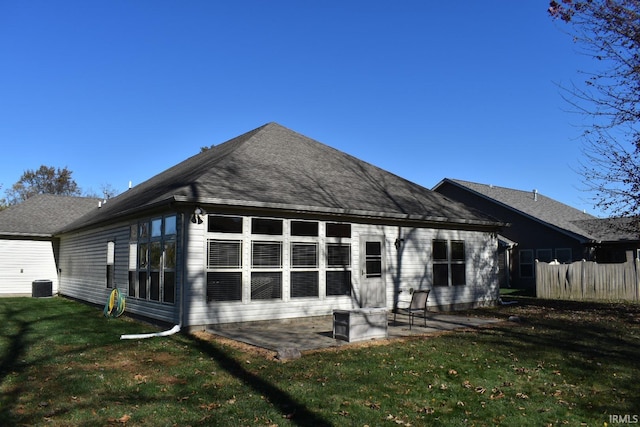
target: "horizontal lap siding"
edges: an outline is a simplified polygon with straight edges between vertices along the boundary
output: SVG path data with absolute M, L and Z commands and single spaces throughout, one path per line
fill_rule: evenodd
M 206 232 L 203 224 L 188 223 L 187 241 L 187 261 L 185 319 L 186 325 L 196 326 L 210 324 L 315 316 L 331 314 L 333 310 L 358 308 L 360 285 L 360 261 L 359 239 L 361 235 L 380 235 L 384 237 L 386 262 L 385 278 L 386 286 L 387 308 L 392 309 L 400 289 L 407 291 L 411 288 L 433 289 L 428 305 L 443 307 L 459 305 L 477 305 L 496 301 L 498 296 L 497 259 L 497 240 L 488 233 L 469 231 L 400 228 L 391 226 L 378 226 L 352 223 L 351 249 L 352 257 L 351 266 L 354 298 L 325 296 L 321 290 L 319 298 L 288 298 L 289 268 L 283 268 L 283 299 L 251 301 L 246 296 L 248 279 L 251 269 L 246 264 L 250 249 L 248 243 L 253 237 L 245 238 L 243 248 L 245 262 L 243 266 L 244 302 L 206 302 Z M 433 239 L 465 240 L 467 285 L 463 286 L 440 288 L 432 288 L 431 244 Z M 320 290 L 324 289 L 324 271 L 321 261 L 320 276 Z M 395 242 L 399 235 L 404 240 L 400 251 L 396 251 Z M 319 237 L 320 257 L 324 255 L 324 239 Z M 285 236 L 282 243 L 286 249 L 291 239 Z
M 205 266 L 207 253 L 206 248 L 206 239 L 203 225 L 189 223 L 187 231 L 187 260 L 185 296 L 186 303 L 184 308 L 186 325 L 196 326 L 209 324 L 228 323 L 263 320 L 292 318 L 306 316 L 317 316 L 331 314 L 334 309 L 349 309 L 354 308 L 353 301 L 348 297 L 304 298 L 293 298 L 286 301 L 280 300 L 265 300 L 246 302 L 206 302 L 206 273 Z M 244 244 L 243 249 L 246 259 L 250 259 L 250 245 Z M 289 280 L 284 276 L 289 274 L 289 269 L 283 272 L 283 287 L 288 286 Z M 245 265 L 245 278 L 250 276 L 250 268 Z M 243 290 L 247 292 L 249 287 L 245 284 Z M 285 248 L 283 257 L 288 256 Z M 323 283 L 322 270 L 320 280 Z
M 358 226 L 359 234 L 382 234 L 385 240 L 387 308 L 392 309 L 396 300 L 404 301 L 410 299 L 410 289 L 431 289 L 428 306 L 444 308 L 494 303 L 498 297 L 497 254 L 497 239 L 490 233 L 473 231 L 429 229 L 428 228 L 368 227 Z M 433 287 L 433 274 L 432 243 L 433 239 L 448 240 L 459 240 L 465 242 L 466 274 L 466 286 Z M 402 239 L 398 250 L 396 248 L 396 239 Z
M 32 295 L 32 282 L 36 280 L 50 280 L 52 284 L 52 290 L 55 295 L 58 288 L 58 276 L 51 241 L 25 240 L 17 240 L 9 239 L 0 241 L 0 294 L 11 295 L 27 294 Z
M 112 289 L 106 287 L 106 275 L 107 245 L 109 241 L 115 241 L 115 285 L 123 294 L 128 295 L 129 243 L 129 224 L 118 227 L 62 236 L 60 246 L 60 293 L 75 298 L 95 304 L 105 304 Z M 177 318 L 178 305 L 146 301 L 133 298 L 126 298 L 126 311 L 158 320 L 169 322 L 175 322 Z

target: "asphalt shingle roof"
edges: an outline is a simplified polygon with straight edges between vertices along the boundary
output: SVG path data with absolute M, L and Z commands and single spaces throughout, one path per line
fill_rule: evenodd
M 638 221 L 631 218 L 599 218 L 597 219 L 591 219 L 574 221 L 575 225 L 584 230 L 592 236 L 599 242 L 615 242 L 634 241 L 636 242 L 640 240 L 640 231 L 638 228 Z
M 578 235 L 588 239 L 594 239 L 597 237 L 592 235 L 586 230 L 580 227 L 576 221 L 589 220 L 594 220 L 598 218 L 565 204 L 534 191 L 526 191 L 478 183 L 461 180 L 447 178 L 437 184 L 436 188 L 444 183 L 448 182 L 471 191 L 485 198 L 490 199 L 510 209 L 549 225 Z
M 100 199 L 92 198 L 41 194 L 31 197 L 23 202 L 0 211 L 0 235 L 11 236 L 26 236 L 49 237 L 62 228 L 96 208 Z
M 328 213 L 481 225 L 496 227 L 498 222 L 488 216 L 356 158 L 274 123 L 270 123 L 195 155 L 110 200 L 100 208 L 71 225 L 68 229 L 83 227 L 170 202 L 175 202 L 284 209 L 302 212 Z

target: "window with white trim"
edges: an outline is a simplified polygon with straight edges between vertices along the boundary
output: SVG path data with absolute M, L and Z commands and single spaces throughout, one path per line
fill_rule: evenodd
M 519 272 L 521 278 L 530 278 L 534 277 L 534 258 L 532 249 L 520 249 L 519 252 Z
M 556 259 L 559 263 L 564 264 L 573 262 L 572 261 L 572 249 L 570 248 L 556 248 L 555 250 L 556 256 L 555 260 Z
M 326 296 L 350 296 L 352 291 L 351 254 L 351 224 L 343 223 L 326 223 L 326 235 L 327 239 L 326 248 L 326 270 L 325 274 L 326 284 Z
M 206 279 L 207 283 L 206 302 L 233 301 L 242 301 L 242 295 L 243 243 L 242 239 L 243 227 L 243 218 L 238 216 L 207 215 L 207 231 L 221 237 L 219 238 L 208 238 L 207 247 Z
M 131 226 L 130 231 L 129 266 L 129 297 L 172 304 L 175 303 L 176 283 L 176 264 L 177 218 L 174 214 L 141 221 Z
M 319 297 L 318 256 L 318 243 L 294 242 L 291 245 L 291 258 L 290 287 L 292 298 L 303 297 Z
M 283 245 L 282 236 L 284 232 L 283 219 L 259 218 L 251 218 L 251 231 L 252 235 L 260 235 L 266 238 L 251 241 L 251 300 L 259 300 L 282 299 L 282 289 Z M 269 240 L 267 236 L 275 236 Z
M 546 249 L 537 249 L 536 252 L 536 258 L 538 261 L 545 262 L 549 263 L 549 262 L 553 261 L 552 249 L 548 249 L 544 248 Z
M 115 283 L 115 242 L 110 240 L 107 244 L 107 251 L 106 274 L 106 288 L 113 288 Z
M 464 241 L 448 240 L 432 240 L 433 267 L 433 286 L 460 286 L 466 284 L 466 259 Z

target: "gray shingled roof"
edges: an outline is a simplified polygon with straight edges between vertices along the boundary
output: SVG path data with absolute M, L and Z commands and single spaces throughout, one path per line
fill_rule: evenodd
M 478 183 L 454 179 L 446 178 L 436 185 L 434 189 L 446 182 L 459 186 L 512 210 L 553 227 L 582 237 L 588 240 L 595 240 L 596 236 L 592 235 L 586 230 L 577 225 L 576 221 L 597 219 L 596 217 L 538 193 L 534 194 L 534 190 L 526 191 Z
M 159 174 L 110 200 L 100 208 L 71 225 L 68 229 L 78 228 L 126 216 L 130 214 L 172 202 L 281 209 L 302 212 L 324 213 L 482 225 L 494 227 L 499 224 L 496 220 L 432 191 L 274 123 L 270 123 L 194 156 Z
M 55 232 L 93 210 L 98 206 L 99 199 L 91 198 L 40 194 L 32 197 L 23 202 L 0 211 L 0 235 L 13 236 L 51 237 Z
M 584 230 L 592 236 L 599 242 L 626 242 L 624 241 L 636 242 L 640 240 L 640 231 L 638 228 L 638 222 L 632 218 L 599 218 L 597 219 L 591 219 L 574 221 L 575 225 Z

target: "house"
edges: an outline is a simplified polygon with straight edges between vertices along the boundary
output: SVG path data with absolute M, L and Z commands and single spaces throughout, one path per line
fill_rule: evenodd
M 58 276 L 56 264 L 56 256 L 59 246 L 59 239 L 54 236 L 54 232 L 66 226 L 73 221 L 93 210 L 98 204 L 99 199 L 41 194 L 32 197 L 23 202 L 0 211 L 0 296 L 31 295 L 33 282 L 39 280 L 51 281 L 53 294 L 58 290 Z
M 391 308 L 412 289 L 431 289 L 429 303 L 432 308 L 447 309 L 493 304 L 498 300 L 497 260 L 498 232 L 503 224 L 489 216 L 272 122 L 200 153 L 113 198 L 57 232 L 60 242 L 58 259 L 60 294 L 101 305 L 115 286 L 127 295 L 127 312 L 196 329 L 213 324 L 326 315 L 334 310 L 373 307 Z
M 621 217 L 623 218 L 603 218 L 578 220 L 573 223 L 594 238 L 589 245 L 591 259 L 599 263 L 622 263 L 635 259 L 640 258 L 640 224 L 638 218 Z
M 467 181 L 445 178 L 432 189 L 441 194 L 484 212 L 511 225 L 500 232 L 500 281 L 502 287 L 531 288 L 535 287 L 535 260 L 550 262 L 555 260 L 561 263 L 568 263 L 581 260 L 596 260 L 600 262 L 609 262 L 614 259 L 624 259 L 624 252 L 638 243 L 638 236 L 632 237 L 626 220 L 600 219 L 543 195 L 535 191 L 525 191 Z

